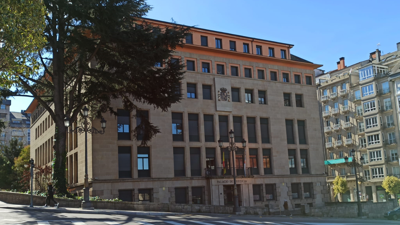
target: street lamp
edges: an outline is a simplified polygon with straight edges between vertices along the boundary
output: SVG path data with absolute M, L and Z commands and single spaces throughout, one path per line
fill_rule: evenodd
M 227 148 L 231 153 L 232 157 L 231 157 L 233 162 L 233 166 L 234 190 L 234 206 L 233 211 L 234 213 L 239 212 L 240 212 L 238 197 L 236 179 L 236 173 L 235 164 L 235 160 L 233 152 L 236 152 L 238 149 L 234 140 L 234 132 L 235 131 L 231 130 L 229 132 L 229 137 L 230 139 L 229 144 Z M 223 142 L 220 138 L 218 141 L 218 143 L 220 148 L 222 149 L 223 147 Z M 242 139 L 242 147 L 245 148 L 246 146 L 246 140 L 244 139 Z
M 355 150 L 353 148 L 351 151 L 352 158 L 352 162 L 350 163 L 350 167 L 354 168 L 355 174 L 356 184 L 357 198 L 358 216 L 359 217 L 361 217 L 362 212 L 361 209 L 359 193 L 358 181 L 357 168 L 357 162 L 355 154 Z M 364 162 L 364 159 L 361 155 L 360 160 L 360 161 L 361 166 Z M 348 158 L 347 156 L 344 158 L 346 163 L 348 163 Z
M 34 164 L 34 160 L 31 158 L 29 161 L 30 166 L 31 180 L 31 186 L 30 190 L 31 194 L 30 203 L 30 207 L 33 207 L 33 172 Z
M 85 133 L 85 166 L 84 187 L 84 198 L 82 202 L 81 207 L 83 209 L 92 209 L 92 207 L 91 203 L 89 199 L 89 193 L 88 176 L 88 172 L 87 151 L 87 133 L 96 134 L 104 134 L 105 132 L 106 125 L 106 121 L 102 116 L 101 121 L 101 126 L 102 130 L 98 130 L 92 126 L 91 125 L 91 124 L 88 120 L 88 115 L 89 109 L 85 106 L 82 110 L 82 112 L 84 120 L 81 124 L 81 126 L 78 126 L 73 129 L 69 131 L 67 129 L 67 132 L 71 133 L 75 132 L 80 133 Z M 67 127 L 71 126 L 70 125 L 70 120 L 68 116 L 64 118 L 64 125 Z

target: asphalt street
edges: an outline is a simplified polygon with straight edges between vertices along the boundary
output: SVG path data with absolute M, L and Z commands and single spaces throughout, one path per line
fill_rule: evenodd
M 377 220 L 367 219 L 328 218 L 302 217 L 259 216 L 239 216 L 215 214 L 181 214 L 169 213 L 142 215 L 139 213 L 131 213 L 127 212 L 122 215 L 117 211 L 113 212 L 109 210 L 104 212 L 100 211 L 94 212 L 77 213 L 73 212 L 57 212 L 51 211 L 42 207 L 35 207 L 34 210 L 26 208 L 13 208 L 11 204 L 3 205 L 0 208 L 0 225 L 6 225 L 10 224 L 17 225 L 92 225 L 144 225 L 240 225 L 253 224 L 276 225 L 337 225 L 342 224 L 346 225 L 363 224 L 400 224 L 400 221 Z

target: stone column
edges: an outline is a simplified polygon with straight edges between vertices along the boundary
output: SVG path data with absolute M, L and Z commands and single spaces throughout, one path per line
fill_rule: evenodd
M 370 185 L 372 186 L 372 192 L 373 202 L 378 202 L 377 199 L 376 185 L 374 184 Z
M 218 141 L 220 137 L 219 126 L 219 120 L 218 115 L 216 112 L 213 117 L 214 129 L 214 134 L 216 143 Z M 222 163 L 221 156 L 222 158 L 221 148 L 217 145 L 215 153 L 216 155 L 216 165 L 214 165 L 218 168 L 222 168 Z M 221 171 L 220 172 L 217 168 L 216 174 L 217 172 L 217 175 L 220 175 Z

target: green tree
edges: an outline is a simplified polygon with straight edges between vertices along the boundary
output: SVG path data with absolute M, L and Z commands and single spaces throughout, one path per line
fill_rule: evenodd
M 5 189 L 17 189 L 18 187 L 17 173 L 13 169 L 14 163 L 14 159 L 19 156 L 19 155 L 24 147 L 22 142 L 21 142 L 16 139 L 11 139 L 8 145 L 1 145 L 0 148 L 0 188 Z
M 339 194 L 343 194 L 347 192 L 349 189 L 347 185 L 347 181 L 341 177 L 340 176 L 336 176 L 335 180 L 333 182 L 334 197 L 335 197 Z
M 14 163 L 13 170 L 17 176 L 17 181 L 16 186 L 18 186 L 17 190 L 18 189 L 24 191 L 28 190 L 29 188 L 30 168 L 29 164 L 30 156 L 30 146 L 25 146 L 22 150 L 17 158 L 14 158 Z
M 87 0 L 83 1 L 73 0 L 44 0 L 46 14 L 43 35 L 46 39 L 45 46 L 37 55 L 37 59 L 44 71 L 37 67 L 30 67 L 24 71 L 34 71 L 34 73 L 23 73 L 9 70 L 3 78 L 16 86 L 16 91 L 3 90 L 3 95 L 32 95 L 44 109 L 48 111 L 56 126 L 55 158 L 53 172 L 53 181 L 60 194 L 67 194 L 65 173 L 66 139 L 66 129 L 64 125 L 64 118 L 69 116 L 71 123 L 76 121 L 83 107 L 87 104 L 91 111 L 91 119 L 100 118 L 102 113 L 109 112 L 116 115 L 116 110 L 111 107 L 110 102 L 115 99 L 121 99 L 125 109 L 132 111 L 138 108 L 137 103 L 149 104 L 165 112 L 174 103 L 178 102 L 182 96 L 176 91 L 183 74 L 183 64 L 172 62 L 168 60 L 176 48 L 183 45 L 183 39 L 190 29 L 175 24 L 162 29 L 140 19 L 152 8 L 143 0 Z M 146 144 L 154 135 L 160 132 L 158 128 L 143 117 L 140 127 L 135 128 L 132 133 L 136 137 L 139 130 L 143 135 L 142 144 Z M 165 67 L 153 67 L 158 62 L 162 62 Z M 54 103 L 51 107 L 50 102 Z
M 396 200 L 397 198 L 397 194 L 399 194 L 400 192 L 400 181 L 397 177 L 391 176 L 386 176 L 382 183 L 382 187 L 384 188 L 386 192 L 391 194 L 395 196 Z

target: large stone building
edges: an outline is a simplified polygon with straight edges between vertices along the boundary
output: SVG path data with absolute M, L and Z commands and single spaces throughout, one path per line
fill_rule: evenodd
M 30 115 L 23 111 L 19 112 L 11 112 L 10 109 L 11 104 L 11 100 L 2 100 L 2 102 L 0 105 L 0 119 L 5 122 L 5 129 L 0 132 L 0 144 L 8 144 L 10 140 L 15 139 L 19 140 L 21 142 L 25 145 L 30 145 Z
M 397 44 L 397 51 L 381 56 L 381 52 L 377 50 L 371 53 L 368 59 L 347 67 L 343 57 L 337 64 L 337 69 L 320 75 L 316 80 L 319 80 L 318 95 L 321 105 L 321 112 L 323 119 L 323 130 L 325 134 L 326 162 L 328 175 L 327 181 L 330 185 L 336 176 L 346 177 L 350 188 L 349 192 L 341 197 L 343 201 L 356 201 L 356 186 L 355 177 L 356 173 L 361 178 L 359 184 L 361 201 L 385 202 L 388 197 L 381 185 L 384 178 L 389 175 L 400 177 L 400 170 L 398 156 L 399 147 L 396 140 L 399 140 L 399 121 L 398 117 L 399 107 L 399 100 L 398 96 L 400 84 L 398 77 L 400 62 L 400 44 Z M 344 157 L 349 157 L 351 162 L 353 158 L 350 152 L 353 148 L 356 152 L 357 161 L 362 156 L 365 160 L 363 166 L 356 169 L 349 167 L 345 162 Z
M 169 112 L 161 112 L 148 105 L 140 104 L 140 112 L 128 112 L 122 109 L 121 101 L 115 101 L 111 104 L 118 112 L 118 117 L 103 114 L 108 123 L 104 135 L 88 135 L 88 159 L 90 191 L 91 195 L 106 198 L 120 198 L 127 201 L 146 201 L 166 203 L 233 205 L 233 180 L 232 157 L 226 149 L 228 142 L 228 131 L 232 129 L 239 149 L 234 156 L 237 170 L 240 204 L 244 206 L 268 206 L 273 211 L 282 210 L 286 201 L 289 209 L 298 208 L 301 204 L 320 205 L 329 198 L 323 161 L 322 141 L 314 72 L 319 66 L 290 53 L 293 45 L 197 28 L 193 28 L 183 48 L 176 49 L 173 58 L 186 64 L 186 72 L 181 83 L 181 91 L 183 98 L 179 104 L 173 104 Z M 48 113 L 34 101 L 28 109 L 32 114 L 32 136 L 31 155 L 40 166 L 51 162 L 51 149 L 55 127 Z M 84 136 L 73 134 L 68 136 L 67 171 L 69 187 L 76 193 L 81 194 L 84 178 Z M 143 113 L 162 131 L 145 147 L 140 145 L 140 141 L 133 140 L 131 131 L 140 121 L 131 117 L 137 113 Z M 161 27 L 172 25 L 161 21 L 148 20 Z M 243 149 L 241 145 L 242 137 L 247 141 L 247 147 Z M 225 143 L 222 149 L 218 146 L 219 138 Z M 96 119 L 94 126 L 101 127 Z

